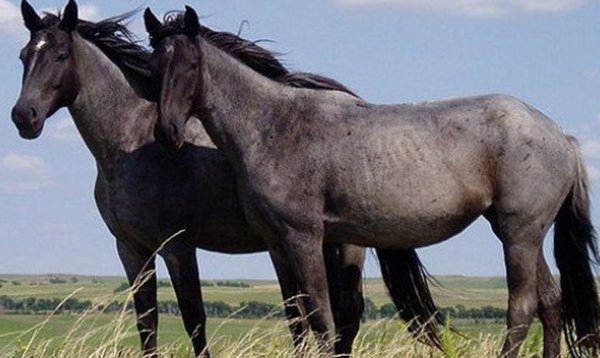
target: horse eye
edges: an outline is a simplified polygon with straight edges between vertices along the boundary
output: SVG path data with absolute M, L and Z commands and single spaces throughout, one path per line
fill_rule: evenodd
M 68 57 L 68 54 L 64 53 L 62 53 L 58 55 L 57 60 L 57 61 L 62 62 L 66 61 Z

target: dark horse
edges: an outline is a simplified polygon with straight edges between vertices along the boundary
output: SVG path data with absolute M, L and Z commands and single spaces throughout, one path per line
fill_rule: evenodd
M 501 357 L 515 358 L 536 312 L 544 327 L 544 358 L 554 358 L 560 355 L 560 332 L 562 326 L 571 353 L 578 357 L 599 353 L 599 305 L 592 267 L 598 260 L 594 228 L 590 220 L 587 174 L 575 139 L 564 134 L 555 123 L 528 104 L 509 96 L 491 95 L 414 104 L 374 105 L 346 93 L 293 88 L 269 79 L 210 43 L 202 34 L 196 13 L 189 7 L 178 26 L 163 27 L 156 21 L 146 21 L 154 51 L 152 65 L 156 83 L 161 85 L 158 129 L 172 147 L 181 147 L 184 125 L 192 115 L 200 119 L 216 145 L 222 149 L 236 172 L 241 200 L 251 226 L 269 240 L 269 249 L 289 259 L 304 294 L 306 308 L 317 313 L 310 317 L 311 327 L 326 340 L 335 332 L 328 296 L 322 250 L 323 242 L 346 242 L 386 249 L 408 249 L 435 244 L 454 236 L 480 216 L 484 216 L 503 245 L 509 293 L 506 338 Z M 555 257 L 561 274 L 560 289 L 556 286 L 543 255 L 542 242 L 553 223 L 555 228 Z
M 116 239 L 117 249 L 131 285 L 141 276 L 149 274 L 149 279 L 140 282 L 134 296 L 142 347 L 146 356 L 155 355 L 158 319 L 156 305 L 155 252 L 163 257 L 171 277 L 186 329 L 191 338 L 196 355 L 208 354 L 206 348 L 205 317 L 195 252 L 196 248 L 233 254 L 266 251 L 266 243 L 261 237 L 252 233 L 245 219 L 236 194 L 234 173 L 225 159 L 214 147 L 201 125 L 192 125 L 187 130 L 185 149 L 179 153 L 166 151 L 154 141 L 153 130 L 157 117 L 156 105 L 144 99 L 150 87 L 148 65 L 149 53 L 133 41 L 127 29 L 121 24 L 129 15 L 109 19 L 96 23 L 78 20 L 76 3 L 70 1 L 61 20 L 53 14 L 40 18 L 29 4 L 23 0 L 22 11 L 26 27 L 31 31 L 31 39 L 20 54 L 25 68 L 22 93 L 12 112 L 13 120 L 23 138 L 34 139 L 41 134 L 45 119 L 61 107 L 67 106 L 86 144 L 96 160 L 98 171 L 95 193 L 98 208 L 106 224 Z M 349 353 L 362 315 L 361 273 L 365 249 L 349 245 L 338 247 L 332 245 L 327 248 L 329 271 L 338 302 L 334 302 L 339 319 L 342 350 Z M 298 317 L 301 312 L 292 305 L 286 308 L 290 317 Z M 294 326 L 295 341 L 299 343 L 303 330 L 301 326 Z M 343 87 L 332 84 L 323 89 L 346 91 Z M 169 242 L 164 241 L 181 229 L 187 230 Z M 282 76 L 282 80 L 303 80 L 293 76 Z M 222 33 L 218 39 L 236 40 Z M 280 66 L 282 74 L 288 72 L 278 63 L 272 66 Z M 250 62 L 256 57 L 249 53 L 247 58 Z M 341 277 L 342 285 L 334 285 Z M 159 211 L 154 209 L 158 205 L 164 208 Z
M 49 13 L 41 19 L 27 2 L 23 1 L 21 7 L 26 26 L 32 37 L 20 55 L 25 68 L 22 92 L 11 114 L 22 138 L 35 139 L 41 134 L 45 120 L 61 107 L 68 107 L 78 129 L 96 161 L 98 170 L 95 197 L 102 218 L 115 238 L 119 255 L 131 285 L 141 276 L 148 276 L 133 294 L 143 351 L 146 356 L 155 355 L 158 318 L 156 306 L 155 252 L 162 256 L 170 274 L 186 328 L 197 355 L 207 355 L 204 312 L 195 252 L 196 248 L 235 254 L 264 251 L 267 247 L 265 240 L 250 229 L 237 196 L 233 170 L 220 152 L 216 150 L 200 124 L 194 121 L 186 129 L 184 146 L 179 153 L 165 150 L 155 142 L 153 132 L 158 115 L 155 103 L 145 100 L 152 97 L 148 65 L 149 53 L 133 41 L 127 29 L 121 24 L 130 14 L 94 23 L 78 20 L 77 5 L 70 0 L 61 19 Z M 350 353 L 352 342 L 357 333 L 363 308 L 361 289 L 361 272 L 365 250 L 351 245 L 325 245 L 333 306 L 340 335 L 338 347 L 340 353 Z M 336 82 L 313 74 L 290 73 L 267 51 L 232 34 L 217 32 L 205 28 L 215 45 L 287 85 L 331 91 L 351 92 Z M 422 282 L 423 273 L 414 249 L 396 253 L 403 257 L 404 278 Z M 298 294 L 299 288 L 288 268 L 282 267 L 278 274 L 288 277 L 286 298 Z M 416 305 L 409 299 L 404 315 L 415 315 L 432 307 Z M 305 327 L 291 319 L 295 344 L 301 343 Z M 425 284 L 418 291 L 409 287 L 405 296 L 430 297 Z M 300 317 L 302 306 L 287 305 L 286 312 L 290 318 Z M 166 239 L 182 229 L 187 230 L 167 243 Z

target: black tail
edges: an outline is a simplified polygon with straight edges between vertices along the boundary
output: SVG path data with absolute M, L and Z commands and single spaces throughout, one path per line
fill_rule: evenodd
M 590 219 L 589 199 L 587 177 L 583 164 L 579 158 L 576 182 L 561 208 L 555 221 L 555 245 L 554 254 L 561 276 L 560 281 L 562 293 L 562 313 L 563 329 L 571 356 L 579 358 L 591 356 L 596 357 L 600 352 L 600 307 L 594 274 L 591 266 L 597 264 L 599 260 L 595 231 Z
M 439 332 L 439 327 L 444 325 L 444 320 L 434 304 L 428 285 L 429 275 L 420 260 L 415 250 L 390 250 L 376 249 L 377 255 L 379 259 L 381 270 L 388 292 L 399 311 L 400 317 L 409 324 L 408 328 L 413 334 L 427 343 L 436 347 L 442 349 L 442 344 Z

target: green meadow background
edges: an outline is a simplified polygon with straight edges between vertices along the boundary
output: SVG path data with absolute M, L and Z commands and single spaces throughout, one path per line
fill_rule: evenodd
M 96 306 L 115 301 L 124 302 L 131 299 L 131 293 L 120 291 L 126 281 L 124 277 L 97 277 L 70 275 L 42 275 L 36 276 L 0 275 L 0 295 L 15 300 L 25 300 L 30 298 L 91 300 L 95 308 L 81 313 L 66 312 L 58 313 L 16 314 L 0 307 L 0 357 L 140 357 L 139 345 L 133 312 L 126 309 L 104 314 Z M 411 357 L 480 357 L 484 354 L 496 354 L 501 347 L 504 325 L 503 319 L 455 319 L 451 323 L 461 334 L 452 333 L 449 329 L 444 331 L 444 343 L 448 348 L 444 355 L 421 344 L 407 334 L 404 323 L 399 320 L 386 318 L 364 321 L 356 345 L 356 357 L 394 356 Z M 234 314 L 223 318 L 209 318 L 207 326 L 211 352 L 220 357 L 290 357 L 294 354 L 284 319 L 267 315 L 259 318 L 241 319 Z M 489 306 L 505 309 L 507 296 L 505 279 L 501 277 L 480 277 L 436 276 L 437 283 L 432 283 L 432 291 L 438 307 L 454 307 L 461 306 L 465 309 Z M 281 306 L 279 289 L 276 281 L 228 280 L 234 282 L 242 282 L 244 287 L 222 287 L 215 285 L 216 281 L 206 281 L 202 291 L 206 302 L 223 302 L 236 307 L 242 302 L 256 301 Z M 192 357 L 191 348 L 179 316 L 161 313 L 159 325 L 159 344 L 164 356 Z M 364 294 L 377 308 L 390 303 L 381 279 L 365 279 Z M 537 322 L 523 351 L 531 357 L 539 356 L 541 348 L 541 330 Z M 161 279 L 158 295 L 159 301 L 175 301 L 175 295 L 167 279 Z

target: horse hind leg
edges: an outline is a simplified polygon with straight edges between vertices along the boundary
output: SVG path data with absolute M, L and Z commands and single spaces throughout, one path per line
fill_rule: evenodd
M 520 247 L 513 247 L 508 249 L 507 258 L 507 266 L 509 293 L 509 305 L 507 321 L 507 335 L 501 354 L 501 358 L 512 358 L 517 357 L 520 346 L 526 337 L 536 310 L 543 327 L 543 358 L 560 358 L 561 327 L 561 308 L 560 291 L 547 265 L 541 249 L 540 248 L 533 272 L 531 263 L 535 260 L 530 254 L 534 250 L 524 250 Z
M 556 358 L 560 357 L 561 332 L 562 325 L 561 318 L 561 292 L 551 273 L 542 251 L 540 252 L 537 265 L 537 284 L 538 306 L 538 314 L 543 327 L 543 358 Z
M 526 337 L 534 316 L 538 308 L 536 265 L 540 247 L 529 243 L 504 243 L 504 249 L 507 272 L 507 279 L 509 294 L 507 321 L 507 335 L 502 350 L 501 358 L 516 358 L 518 354 L 520 346 Z
M 501 181 L 497 199 L 485 215 L 490 222 L 493 230 L 502 243 L 504 252 L 509 295 L 507 321 L 507 335 L 502 350 L 501 358 L 516 358 L 520 347 L 526 336 L 535 314 L 539 312 L 545 327 L 555 327 L 551 316 L 555 311 L 555 306 L 550 298 L 537 293 L 547 287 L 552 278 L 542 255 L 543 241 L 554 221 L 566 195 L 570 179 L 556 175 L 552 178 L 552 186 L 540 185 L 539 178 L 540 170 L 535 171 L 538 175 L 514 175 L 520 168 L 512 168 Z M 544 335 L 548 342 L 553 341 L 555 336 L 549 331 Z M 546 350 L 550 354 L 554 349 L 551 343 Z
M 543 273 L 538 276 L 539 257 L 542 250 L 543 240 L 552 222 L 554 214 L 542 208 L 538 210 L 500 210 L 496 207 L 491 209 L 486 215 L 491 224 L 495 234 L 499 237 L 503 245 L 509 294 L 507 318 L 507 333 L 501 353 L 501 358 L 516 358 L 529 329 L 538 308 L 543 307 L 538 296 L 538 285 L 543 285 L 547 277 Z

